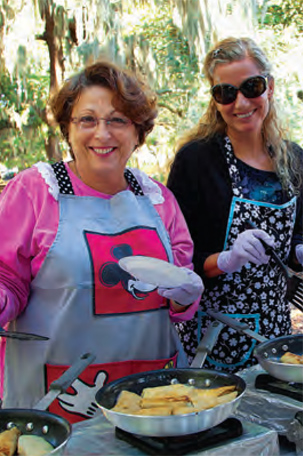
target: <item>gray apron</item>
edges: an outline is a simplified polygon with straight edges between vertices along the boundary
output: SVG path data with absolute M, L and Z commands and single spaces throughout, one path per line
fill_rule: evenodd
M 249 263 L 241 268 L 240 272 L 229 274 L 223 274 L 217 277 L 216 284 L 212 289 L 206 289 L 202 297 L 200 309 L 198 313 L 198 341 L 202 333 L 211 321 L 205 312 L 208 307 L 248 324 L 251 329 L 266 337 L 271 338 L 289 334 L 291 328 L 290 311 L 286 298 L 287 282 L 280 269 L 271 258 L 268 264 L 259 266 Z M 240 177 L 237 165 L 237 161 L 228 138 L 225 138 L 225 149 L 227 162 L 232 185 L 233 196 L 226 231 L 224 250 L 230 249 L 239 234 L 246 229 L 245 225 L 247 220 L 252 221 L 258 227 L 274 237 L 277 250 L 282 260 L 287 263 L 290 250 L 296 213 L 296 200 L 290 187 L 288 192 L 289 198 L 286 203 L 279 205 L 249 200 L 244 198 L 239 184 Z M 214 368 L 220 370 L 236 371 L 249 366 L 254 362 L 252 356 L 256 341 L 229 328 L 224 327 L 212 352 L 207 358 L 204 367 Z
M 122 270 L 117 263 L 121 257 L 141 254 L 174 262 L 168 234 L 159 215 L 148 197 L 144 196 L 139 184 L 133 185 L 134 176 L 128 172 L 127 178 L 137 191 L 122 191 L 108 200 L 94 197 L 79 197 L 72 194 L 59 193 L 59 207 L 60 213 L 58 230 L 54 241 L 36 277 L 32 282 L 29 302 L 24 312 L 10 325 L 10 329 L 42 334 L 50 338 L 47 342 L 7 340 L 3 408 L 14 407 L 23 408 L 32 407 L 46 392 L 50 383 L 57 378 L 82 354 L 90 352 L 97 356 L 94 364 L 88 367 L 73 384 L 68 393 L 60 396 L 51 406 L 49 410 L 62 416 L 73 422 L 93 416 L 97 407 L 91 407 L 96 392 L 103 384 L 132 373 L 176 366 L 185 368 L 188 364 L 175 328 L 170 319 L 168 301 L 157 293 L 155 287 L 149 288 Z M 65 182 L 60 192 L 74 193 L 66 183 L 69 178 L 63 163 L 53 166 L 59 183 Z

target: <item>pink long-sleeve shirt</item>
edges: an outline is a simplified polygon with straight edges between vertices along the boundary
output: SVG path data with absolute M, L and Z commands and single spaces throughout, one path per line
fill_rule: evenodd
M 31 282 L 36 276 L 56 236 L 59 220 L 59 205 L 36 166 L 22 172 L 9 182 L 0 196 L 0 229 L 1 237 L 0 262 L 0 325 L 3 326 L 8 322 L 17 318 L 27 304 Z M 175 265 L 192 268 L 192 262 L 193 244 L 181 211 L 172 193 L 163 185 L 158 183 L 165 201 L 155 206 L 170 236 Z M 99 198 L 108 198 L 112 196 L 103 194 L 84 184 L 71 170 L 66 162 L 66 167 L 72 183 L 75 195 L 80 196 L 91 196 Z M 176 322 L 191 319 L 197 309 L 198 300 L 183 312 L 178 313 L 171 309 L 170 313 L 172 320 Z

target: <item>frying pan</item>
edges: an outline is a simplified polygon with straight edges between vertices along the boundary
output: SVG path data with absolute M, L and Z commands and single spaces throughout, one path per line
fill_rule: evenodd
M 288 335 L 272 339 L 268 339 L 249 329 L 248 325 L 240 322 L 221 313 L 208 309 L 207 312 L 213 318 L 231 327 L 239 332 L 256 339 L 260 344 L 254 349 L 254 355 L 264 370 L 274 377 L 287 382 L 303 383 L 303 365 L 280 363 L 280 357 L 288 351 L 298 355 L 303 355 L 303 334 Z
M 102 410 L 105 417 L 115 426 L 128 432 L 141 435 L 162 437 L 186 435 L 202 431 L 217 425 L 229 417 L 236 409 L 245 390 L 246 385 L 243 379 L 233 374 L 227 374 L 199 368 L 190 368 L 184 369 L 172 368 L 146 372 L 127 376 L 107 384 L 96 393 L 96 402 Z M 238 395 L 234 400 L 207 410 L 181 415 L 159 416 L 139 416 L 121 413 L 111 410 L 114 406 L 120 393 L 124 390 L 130 391 L 140 395 L 144 388 L 174 384 L 175 383 L 187 384 L 205 389 L 231 385 L 235 385 Z M 199 345 L 198 357 L 203 363 L 206 356 L 211 350 L 216 341 L 219 332 L 223 325 L 218 325 L 215 329 L 208 332 Z M 196 364 L 195 359 L 192 364 Z
M 46 409 L 59 394 L 65 391 L 89 364 L 96 358 L 90 354 L 84 354 L 57 380 L 51 384 L 49 392 L 36 404 L 35 409 L 4 409 L 0 410 L 0 432 L 4 431 L 16 425 L 23 435 L 33 435 L 42 437 L 50 443 L 55 448 L 48 455 L 54 456 L 63 455 L 64 449 L 71 434 L 71 426 L 66 419 L 50 412 L 40 409 L 40 406 Z

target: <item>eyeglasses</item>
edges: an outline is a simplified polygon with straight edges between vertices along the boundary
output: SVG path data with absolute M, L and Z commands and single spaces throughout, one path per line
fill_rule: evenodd
M 71 122 L 77 124 L 81 129 L 86 130 L 92 130 L 96 128 L 99 124 L 102 119 L 105 123 L 105 124 L 109 130 L 119 130 L 125 128 L 133 122 L 129 119 L 117 117 L 107 118 L 97 118 L 93 116 L 82 116 L 84 117 L 76 118 L 78 117 L 71 118 Z
M 230 84 L 218 84 L 212 87 L 211 91 L 212 95 L 217 103 L 225 105 L 232 103 L 236 100 L 238 92 L 239 91 L 247 98 L 255 98 L 260 96 L 266 91 L 267 87 L 267 78 L 269 77 L 260 75 L 258 76 L 251 77 L 242 82 L 238 88 Z

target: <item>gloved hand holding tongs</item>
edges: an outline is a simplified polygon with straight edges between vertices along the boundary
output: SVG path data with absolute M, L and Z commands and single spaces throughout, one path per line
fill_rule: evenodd
M 256 265 L 267 264 L 273 251 L 274 243 L 274 239 L 264 231 L 256 228 L 257 227 L 250 222 L 248 222 L 249 229 L 239 234 L 230 250 L 223 251 L 219 254 L 217 262 L 218 268 L 227 273 L 238 272 L 243 266 L 249 262 L 256 264 Z
M 303 312 L 303 280 L 296 274 L 291 272 L 274 249 L 274 240 L 264 231 L 256 228 L 254 223 L 249 220 L 245 222 L 248 230 L 240 234 L 233 245 L 231 250 L 223 252 L 219 255 L 217 263 L 219 268 L 225 272 L 234 272 L 240 270 L 242 266 L 249 261 L 255 264 L 267 264 L 271 257 L 278 264 L 288 283 L 288 292 L 287 297 L 289 302 Z M 298 262 L 303 265 L 303 244 L 298 244 L 295 249 Z

